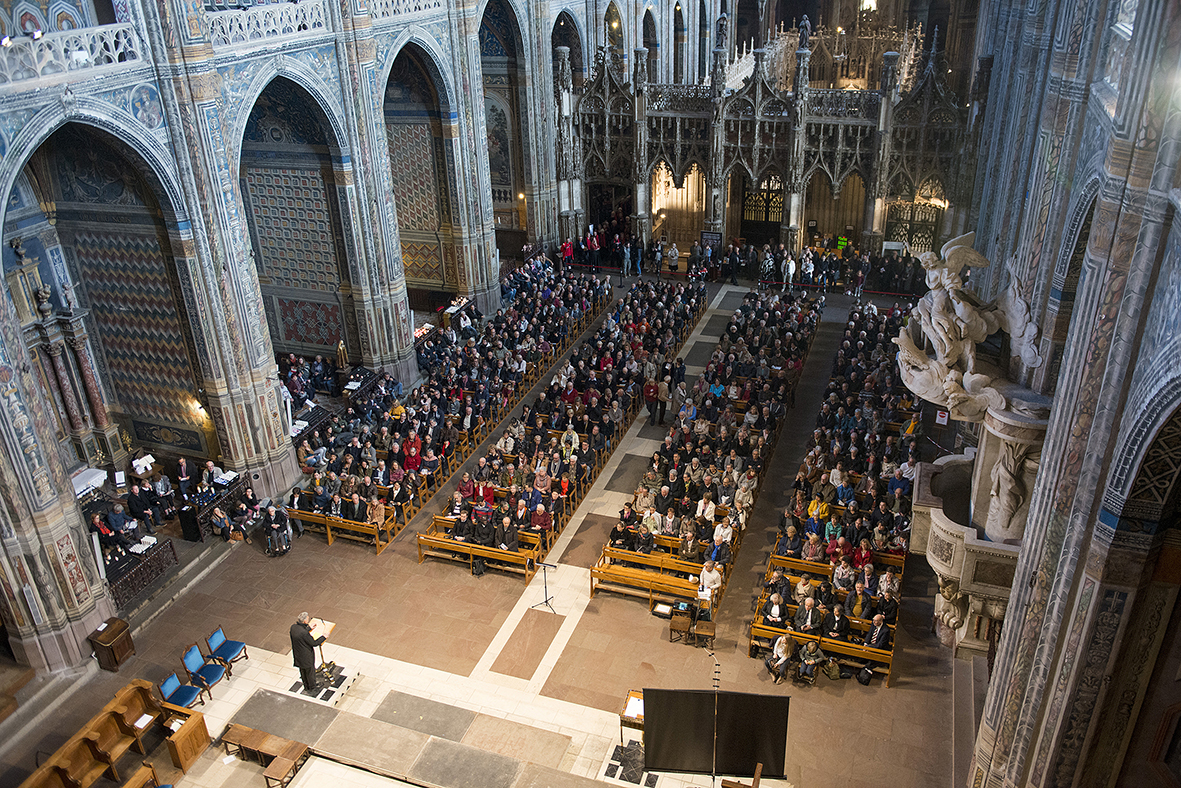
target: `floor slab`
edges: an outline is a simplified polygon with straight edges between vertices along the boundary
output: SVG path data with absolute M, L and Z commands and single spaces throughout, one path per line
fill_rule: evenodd
M 461 741 L 477 714 L 473 711 L 405 693 L 392 691 L 385 697 L 371 715 L 375 719 L 425 734 L 455 741 Z
M 411 780 L 428 785 L 454 788 L 509 788 L 516 780 L 520 764 L 516 759 L 485 751 L 445 739 L 431 738 L 409 774 Z
M 257 689 L 232 718 L 231 722 L 309 745 L 319 739 L 340 712 L 334 708 L 270 690 Z M 212 736 L 219 736 L 221 731 L 210 731 Z
M 360 765 L 369 770 L 392 776 L 404 776 L 408 774 L 419 755 L 425 747 L 430 737 L 426 734 L 388 723 L 381 720 L 343 712 L 328 727 L 313 747 L 318 754 L 346 764 Z
M 496 661 L 492 665 L 491 670 L 498 673 L 530 680 L 566 618 L 543 609 L 530 609 L 525 612 Z
M 462 743 L 484 750 L 517 759 L 556 768 L 562 761 L 571 745 L 571 737 L 515 722 L 482 714 L 477 716 L 463 738 Z

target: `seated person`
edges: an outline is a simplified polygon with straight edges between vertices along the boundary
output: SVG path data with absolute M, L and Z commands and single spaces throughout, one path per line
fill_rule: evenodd
M 122 505 L 117 502 L 107 514 L 106 518 L 109 528 L 116 533 L 120 533 L 133 543 L 140 540 L 136 520 L 125 513 Z
M 854 589 L 846 597 L 844 604 L 844 608 L 848 616 L 859 619 L 866 619 L 870 617 L 872 606 L 872 599 L 866 591 L 862 582 L 859 579 L 855 584 Z
M 290 548 L 291 531 L 288 517 L 285 511 L 276 509 L 273 505 L 267 508 L 263 521 L 264 532 L 267 536 L 268 549 L 273 553 L 286 553 Z
M 776 547 L 776 554 L 791 558 L 800 559 L 803 547 L 803 541 L 794 525 L 788 525 L 785 533 L 778 541 Z
M 641 523 L 638 528 L 634 544 L 632 549 L 636 552 L 644 554 L 651 554 L 654 547 L 654 535 L 647 525 Z
M 824 616 L 816 607 L 816 601 L 811 597 L 806 597 L 800 605 L 795 616 L 795 629 L 801 632 L 809 634 L 820 634 L 823 626 Z
M 811 582 L 811 575 L 805 572 L 794 587 L 792 593 L 792 597 L 798 605 L 802 605 L 805 599 L 814 597 L 815 593 L 815 587 Z
M 868 647 L 886 650 L 890 650 L 890 632 L 885 617 L 880 614 L 874 616 L 872 623 L 862 640 L 862 644 Z M 870 666 L 876 663 L 871 662 Z
M 541 533 L 547 533 L 552 530 L 553 524 L 552 515 L 546 511 L 544 504 L 538 502 L 530 518 L 530 530 Z
M 801 556 L 802 560 L 819 563 L 824 563 L 826 559 L 825 554 L 825 544 L 820 540 L 820 536 L 816 533 L 808 533 L 808 541 L 804 543 L 801 552 Z
M 92 515 L 89 527 L 90 532 L 98 533 L 100 545 L 107 547 L 119 547 L 125 550 L 131 547 L 133 543 L 122 532 L 116 531 L 110 528 L 104 523 L 100 514 L 96 513 Z
M 765 665 L 773 677 L 774 683 L 779 684 L 785 679 L 789 665 L 790 659 L 795 647 L 794 641 L 788 633 L 777 637 L 770 653 L 765 660 Z
M 165 519 L 170 519 L 176 515 L 175 494 L 170 480 L 168 476 L 163 474 L 157 474 L 152 483 L 152 488 L 157 498 L 161 501 L 161 505 Z
M 696 560 L 699 548 L 698 546 L 696 522 L 693 517 L 685 516 L 681 517 L 679 525 L 679 531 L 680 545 L 679 554 L 682 559 L 689 560 Z
M 880 597 L 877 604 L 877 612 L 887 623 L 896 625 L 899 606 L 897 596 L 888 588 L 882 590 Z
M 864 585 L 866 592 L 872 596 L 878 596 L 879 581 L 873 563 L 868 563 L 863 566 L 858 578 Z
M 894 565 L 887 565 L 884 573 L 879 577 L 878 582 L 879 593 L 884 593 L 885 590 L 891 590 L 896 597 L 900 592 L 900 579 L 897 575 Z
M 831 583 L 828 579 L 823 579 L 818 586 L 815 587 L 814 596 L 817 605 L 823 612 L 827 613 L 835 605 L 836 597 Z
M 791 587 L 789 580 L 783 574 L 781 569 L 775 567 L 770 577 L 764 584 L 764 589 L 768 591 L 772 594 L 779 594 L 782 600 L 786 600 L 790 597 Z
M 494 536 L 495 545 L 502 550 L 515 552 L 519 552 L 518 530 L 516 524 L 511 516 L 503 516 L 496 528 Z
M 721 588 L 723 580 L 722 574 L 717 564 L 711 560 L 707 560 L 704 564 L 699 579 L 699 590 L 711 594 L 711 600 L 719 588 Z
M 799 677 L 814 684 L 816 679 L 816 671 L 818 667 L 828 662 L 828 658 L 820 648 L 818 641 L 810 641 L 801 648 L 799 655 L 800 660 Z
M 707 560 L 723 565 L 729 564 L 733 556 L 729 546 L 720 535 L 714 537 L 712 545 L 706 550 L 705 557 Z
M 765 623 L 772 626 L 783 626 L 788 618 L 788 612 L 786 604 L 784 604 L 782 596 L 778 593 L 773 593 L 760 611 Z
M 147 486 L 132 485 L 128 497 L 128 510 L 133 518 L 143 523 L 148 534 L 153 534 L 156 527 L 160 527 L 163 523 L 163 517 L 160 505 L 162 503 L 151 489 Z
M 631 550 L 633 544 L 634 532 L 620 519 L 612 529 L 608 538 L 608 544 L 613 547 L 625 550 Z
M 843 607 L 839 604 L 834 604 L 831 611 L 826 617 L 823 626 L 823 636 L 827 638 L 847 641 L 850 629 L 850 622 L 848 617 L 843 614 Z
M 839 564 L 841 559 L 847 557 L 852 558 L 853 554 L 853 548 L 845 541 L 843 536 L 837 536 L 832 538 L 826 547 L 825 553 L 830 565 L 834 567 Z
M 366 523 L 374 527 L 383 531 L 387 540 L 391 539 L 391 534 L 389 529 L 386 525 L 386 512 L 385 505 L 375 493 L 370 496 L 366 506 Z
M 211 514 L 210 523 L 214 530 L 220 534 L 225 542 L 231 541 L 232 535 L 232 521 L 220 507 L 214 507 Z

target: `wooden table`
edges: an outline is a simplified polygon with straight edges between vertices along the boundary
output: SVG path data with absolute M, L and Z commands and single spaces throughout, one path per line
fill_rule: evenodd
M 643 704 L 643 690 L 629 690 L 619 714 L 620 720 L 620 736 L 621 744 L 624 744 L 623 729 L 626 727 L 644 731 Z

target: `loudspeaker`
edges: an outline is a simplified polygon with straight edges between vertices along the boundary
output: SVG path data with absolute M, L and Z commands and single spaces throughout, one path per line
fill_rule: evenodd
M 184 506 L 179 511 L 179 519 L 184 539 L 192 542 L 203 541 L 200 527 L 197 515 L 197 508 L 193 506 Z

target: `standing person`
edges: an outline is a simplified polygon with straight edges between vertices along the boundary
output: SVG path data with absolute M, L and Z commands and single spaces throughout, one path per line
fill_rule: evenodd
M 649 378 L 645 384 L 642 391 L 649 413 L 649 426 L 655 425 L 657 416 L 659 389 L 654 379 Z
M 630 276 L 631 259 L 631 254 L 632 248 L 630 243 L 624 243 L 622 246 L 622 258 L 623 276 Z
M 663 426 L 665 421 L 668 406 L 671 400 L 671 394 L 670 390 L 671 376 L 665 376 L 662 381 L 658 384 L 658 395 L 659 413 L 658 420 L 660 425 Z
M 675 242 L 673 242 L 668 252 L 668 267 L 670 272 L 674 274 L 678 272 L 679 268 L 679 250 Z
M 319 684 L 316 674 L 316 661 L 315 648 L 325 642 L 327 636 L 313 637 L 311 633 L 310 616 L 308 612 L 301 612 L 290 629 L 293 662 L 300 672 L 301 680 L 304 690 L 310 690 L 314 693 L 319 688 Z
M 191 469 L 186 459 L 182 456 L 178 462 L 178 484 L 180 491 L 182 500 L 188 500 L 191 483 Z
M 661 270 L 663 254 L 663 251 L 661 243 L 659 239 L 653 239 L 652 246 L 652 256 L 654 264 L 653 268 L 653 272 L 659 277 Z
M 573 263 L 574 259 L 574 247 L 570 238 L 567 238 L 561 247 L 561 252 L 562 266 L 563 270 L 568 270 Z
M 599 254 L 600 246 L 597 234 L 592 230 L 587 233 L 586 244 L 588 250 L 589 264 L 592 273 L 596 273 L 599 263 Z

